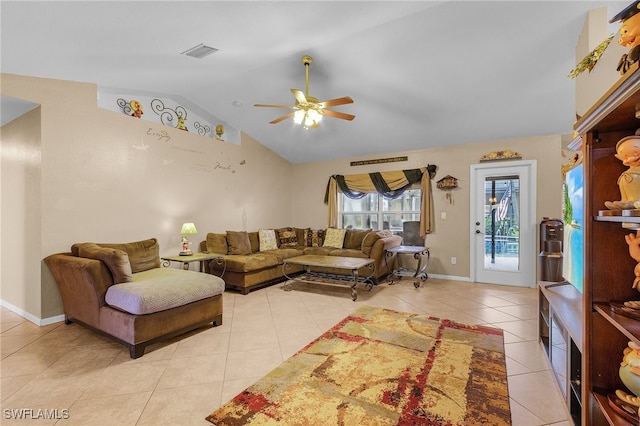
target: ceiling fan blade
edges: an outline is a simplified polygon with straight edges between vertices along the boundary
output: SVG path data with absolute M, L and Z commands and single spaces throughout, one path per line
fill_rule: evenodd
M 290 113 L 275 119 L 269 122 L 269 124 L 276 124 L 286 119 L 293 117 L 295 113 L 295 111 Z
M 325 101 L 319 103 L 320 107 L 323 108 L 336 106 L 340 105 L 353 103 L 353 99 L 347 96 L 343 97 Z
M 297 107 L 284 105 L 265 104 L 254 104 L 254 107 L 261 107 L 280 108 L 290 109 L 294 109 Z
M 308 101 L 307 100 L 303 92 L 297 89 L 291 89 L 291 91 L 298 102 L 299 103 L 305 103 Z
M 325 109 L 322 114 L 336 118 L 352 121 L 355 117 L 355 115 L 349 114 Z

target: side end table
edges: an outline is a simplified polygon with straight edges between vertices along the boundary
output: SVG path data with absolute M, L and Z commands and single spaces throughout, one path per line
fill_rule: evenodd
M 186 270 L 190 270 L 190 263 L 195 262 L 200 262 L 200 272 L 204 272 L 204 262 L 207 261 L 214 260 L 222 264 L 225 262 L 223 255 L 214 253 L 205 253 L 199 252 L 192 255 L 186 256 L 177 255 L 173 256 L 165 256 L 161 257 L 163 267 L 169 267 L 172 262 L 177 262 L 182 263 L 182 269 Z M 224 273 L 224 268 L 223 270 L 222 276 Z
M 410 253 L 417 262 L 415 270 L 399 268 L 393 269 L 387 279 L 390 285 L 394 283 L 395 279 L 399 280 L 406 276 L 415 278 L 414 283 L 414 287 L 417 288 L 420 286 L 420 281 L 425 281 L 429 278 L 426 272 L 430 257 L 430 253 L 429 248 L 420 246 L 405 246 L 401 245 L 387 249 L 385 255 L 385 262 L 395 254 L 401 255 Z

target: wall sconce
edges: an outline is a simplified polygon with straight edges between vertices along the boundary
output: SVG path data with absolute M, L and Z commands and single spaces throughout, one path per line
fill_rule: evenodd
M 193 254 L 189 247 L 190 243 L 188 240 L 187 235 L 191 235 L 198 234 L 194 223 L 183 223 L 180 233 L 182 235 L 181 239 L 182 249 L 179 254 L 181 256 L 189 256 Z

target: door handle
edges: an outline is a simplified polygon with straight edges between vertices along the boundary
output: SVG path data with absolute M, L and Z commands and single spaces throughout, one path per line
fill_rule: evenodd
M 478 234 L 482 234 L 484 233 L 479 230 L 476 230 L 475 233 Z
M 480 222 L 478 221 L 474 224 L 477 226 L 481 225 L 480 224 Z

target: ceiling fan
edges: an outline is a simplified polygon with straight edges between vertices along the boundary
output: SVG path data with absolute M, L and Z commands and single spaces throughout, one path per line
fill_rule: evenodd
M 308 95 L 309 83 L 309 66 L 312 62 L 311 56 L 306 55 L 302 57 L 302 61 L 305 66 L 306 81 L 306 89 L 304 93 L 297 89 L 290 89 L 296 100 L 296 104 L 292 106 L 284 105 L 262 104 L 254 104 L 255 107 L 265 107 L 290 109 L 294 111 L 270 121 L 270 124 L 275 124 L 289 118 L 293 117 L 295 123 L 303 125 L 306 128 L 314 128 L 318 127 L 321 120 L 324 115 L 332 117 L 352 121 L 355 117 L 355 115 L 330 110 L 325 108 L 341 105 L 353 103 L 353 99 L 348 96 L 319 102 L 317 98 Z

